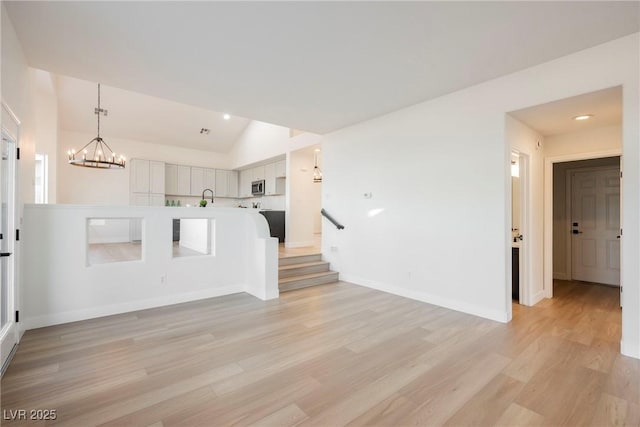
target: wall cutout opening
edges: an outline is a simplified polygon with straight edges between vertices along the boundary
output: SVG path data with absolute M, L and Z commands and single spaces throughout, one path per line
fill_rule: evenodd
M 174 258 L 183 257 L 209 255 L 215 255 L 213 246 L 215 229 L 215 221 L 207 218 L 175 218 L 173 221 L 173 228 L 172 232 L 173 238 L 172 252 Z
M 93 265 L 120 262 L 138 261 L 142 260 L 143 226 L 143 222 L 142 218 L 87 218 L 87 261 L 89 266 Z

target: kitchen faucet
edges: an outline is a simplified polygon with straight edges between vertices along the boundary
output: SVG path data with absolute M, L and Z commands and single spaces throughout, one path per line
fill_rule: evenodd
M 205 189 L 202 194 L 202 199 L 205 200 L 205 194 L 207 191 L 211 192 L 211 202 L 213 205 L 214 201 L 214 193 L 212 189 Z

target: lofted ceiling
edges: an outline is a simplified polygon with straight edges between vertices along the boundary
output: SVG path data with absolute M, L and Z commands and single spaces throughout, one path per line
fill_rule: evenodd
M 165 2 L 4 2 L 31 66 L 53 72 L 203 108 L 322 134 L 639 31 L 638 2 L 591 1 L 583 2 Z
M 205 109 L 121 89 L 101 84 L 101 108 L 108 110 L 108 116 L 101 118 L 101 132 L 104 137 L 130 139 L 202 150 L 226 153 L 249 123 L 249 119 L 232 116 L 228 121 L 223 118 L 224 113 Z M 61 129 L 96 134 L 97 118 L 93 110 L 97 105 L 97 83 L 64 76 L 57 76 L 57 86 L 58 109 Z M 200 134 L 202 127 L 210 130 L 209 134 Z
M 544 136 L 556 135 L 622 124 L 622 87 L 618 86 L 610 88 L 559 100 L 508 113 Z M 588 120 L 574 120 L 574 118 L 583 115 L 592 115 Z

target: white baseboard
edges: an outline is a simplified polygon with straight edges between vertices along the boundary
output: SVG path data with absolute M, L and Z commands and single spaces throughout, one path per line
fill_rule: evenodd
M 640 359 L 640 344 L 638 343 L 632 343 L 622 340 L 620 344 L 621 346 L 621 354 L 630 357 L 638 359 Z
M 117 304 L 63 312 L 30 317 L 26 317 L 22 322 L 22 329 L 27 330 L 90 319 L 158 307 L 216 297 L 226 295 L 243 292 L 243 285 L 237 285 L 179 294 Z
M 294 248 L 305 247 L 314 246 L 314 241 L 305 241 L 301 242 L 285 242 L 285 247 L 288 248 Z
M 510 319 L 508 311 L 503 312 L 494 310 L 489 310 L 479 306 L 433 295 L 428 293 L 410 290 L 395 286 L 347 274 L 340 272 L 340 281 L 349 282 L 381 291 L 408 298 L 439 306 L 453 310 L 485 318 L 503 323 L 507 323 Z
M 543 290 L 540 291 L 532 296 L 531 298 L 530 305 L 533 306 L 545 298 L 545 295 Z

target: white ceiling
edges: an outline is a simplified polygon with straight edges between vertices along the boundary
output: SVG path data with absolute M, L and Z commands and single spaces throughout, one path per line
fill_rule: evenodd
M 622 88 L 618 86 L 611 88 L 589 93 L 515 111 L 508 113 L 544 136 L 563 134 L 606 126 L 622 125 Z M 574 117 L 581 115 L 594 115 L 589 120 L 575 121 Z
M 233 116 L 228 120 L 223 119 L 223 113 L 204 109 L 116 88 L 101 84 L 101 108 L 109 110 L 107 117 L 101 117 L 101 134 L 106 138 L 122 138 L 210 151 L 226 153 L 249 123 L 248 119 Z M 58 109 L 61 129 L 81 132 L 96 133 L 97 119 L 93 109 L 97 106 L 97 83 L 61 76 L 57 76 Z M 210 129 L 209 135 L 199 134 L 202 128 Z
M 208 109 L 318 133 L 324 133 L 639 31 L 638 2 L 217 2 L 22 2 L 4 1 L 30 64 L 34 67 Z

